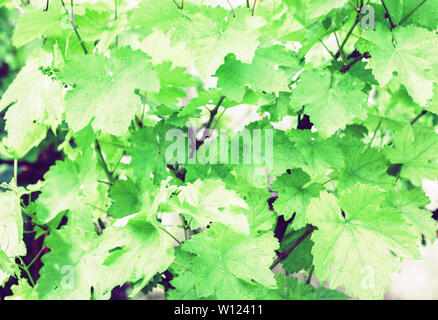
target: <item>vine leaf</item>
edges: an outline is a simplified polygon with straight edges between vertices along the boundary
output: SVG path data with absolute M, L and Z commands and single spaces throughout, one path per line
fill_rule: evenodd
M 314 243 L 312 254 L 314 258 L 315 274 L 321 282 L 327 281 L 332 289 L 343 285 L 347 292 L 361 299 L 381 299 L 391 278 L 393 273 L 399 271 L 400 257 L 411 259 L 420 257 L 417 246 L 417 239 L 414 235 L 410 226 L 404 219 L 400 212 L 394 209 L 381 207 L 385 194 L 377 188 L 368 185 L 356 184 L 355 186 L 342 192 L 338 198 L 326 192 L 321 193 L 320 198 L 312 199 L 307 211 L 308 220 L 318 228 L 312 235 L 311 239 Z
M 415 186 L 421 186 L 422 182 L 422 178 L 435 179 L 438 177 L 438 164 L 436 159 L 436 155 L 438 152 L 438 135 L 432 130 L 408 125 L 394 135 L 393 140 L 393 148 L 387 147 L 385 151 L 386 157 L 394 164 L 402 164 L 400 175 L 402 177 L 410 180 Z
M 95 131 L 100 131 L 120 136 L 126 132 L 134 116 L 139 110 L 141 102 L 140 96 L 135 93 L 135 89 L 140 89 L 147 92 L 158 93 L 160 86 L 158 75 L 150 63 L 150 57 L 140 51 L 134 51 L 128 47 L 124 47 L 111 52 L 110 57 L 99 55 L 76 56 L 72 61 L 68 61 L 66 65 L 62 70 L 59 79 L 74 87 L 66 93 L 66 119 L 69 125 L 74 131 L 78 131 L 87 125 L 92 121 L 92 126 Z
M 339 129 L 344 129 L 347 124 L 352 124 L 354 118 L 365 119 L 367 110 L 367 96 L 362 90 L 366 84 L 360 80 L 354 78 L 348 74 L 343 75 L 337 71 L 333 73 L 327 69 L 321 70 L 309 70 L 302 73 L 295 89 L 293 89 L 290 102 L 292 107 L 299 110 L 304 105 L 306 114 L 309 115 L 316 128 L 324 136 L 331 136 Z
M 438 56 L 438 49 L 433 45 L 438 39 L 436 34 L 426 29 L 411 25 L 397 27 L 392 32 L 380 24 L 376 24 L 376 31 L 369 29 L 365 31 L 363 37 L 375 45 L 369 51 L 372 57 L 369 62 L 371 68 L 376 79 L 383 88 L 393 77 L 396 71 L 400 81 L 406 88 L 408 92 L 417 103 L 422 106 L 426 105 L 433 95 L 433 85 L 435 81 L 428 73 L 438 61 L 436 57 Z M 414 36 L 416 40 L 415 44 L 411 41 Z

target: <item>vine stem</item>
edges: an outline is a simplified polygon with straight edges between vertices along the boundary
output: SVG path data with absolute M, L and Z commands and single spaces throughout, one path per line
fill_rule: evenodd
M 45 246 L 44 244 L 39 251 L 35 256 L 32 261 L 31 261 L 27 267 L 28 268 L 30 268 L 35 262 L 42 253 L 46 247 Z
M 177 0 L 173 0 L 173 2 L 174 2 L 178 9 L 182 10 L 184 7 L 184 0 L 181 0 L 181 5 L 180 5 L 175 1 Z
M 21 265 L 18 266 L 20 267 L 24 270 L 28 277 L 30 282 L 31 282 L 32 287 L 35 287 L 35 283 L 30 273 L 28 268 L 25 264 L 22 258 L 20 257 L 18 257 L 20 261 Z
M 18 160 L 16 159 L 14 159 L 14 181 L 16 188 L 18 185 Z
M 355 58 L 355 59 L 346 65 L 343 66 L 340 71 L 342 73 L 344 73 L 351 69 L 356 63 L 360 61 L 364 58 L 367 59 L 371 58 L 371 56 L 368 52 L 364 52 L 364 53 Z
M 221 96 L 214 109 L 212 110 L 210 110 L 210 116 L 208 121 L 206 125 L 204 130 L 203 135 L 200 141 L 197 141 L 196 148 L 197 149 L 202 145 L 209 136 L 211 127 L 214 119 L 217 113 L 225 98 L 225 96 Z
M 231 8 L 233 15 L 234 19 L 236 16 L 234 9 L 229 0 L 227 0 L 228 3 Z
M 410 123 L 412 125 L 413 125 L 422 117 L 427 114 L 427 111 L 426 110 L 422 110 Z
M 340 55 L 343 65 L 347 64 L 345 62 L 345 56 L 343 51 L 340 45 L 338 37 L 336 32 L 334 32 L 335 37 L 337 45 L 338 45 L 338 50 L 340 53 Z
M 306 281 L 307 284 L 311 284 L 310 283 L 313 273 L 314 269 L 314 265 L 312 265 L 312 267 L 309 273 L 308 277 Z
M 159 229 L 166 233 L 168 235 L 172 238 L 180 245 L 182 245 L 182 244 L 177 238 L 164 228 L 160 226 L 157 226 L 158 228 Z
M 303 241 L 317 228 L 311 225 L 310 225 L 302 236 L 298 238 L 296 242 L 293 243 L 291 247 L 290 247 L 285 251 L 279 254 L 275 260 L 274 261 L 270 268 L 271 270 L 275 268 L 282 260 L 286 259 L 291 252 Z
M 410 16 L 424 4 L 427 0 L 424 0 L 422 1 L 412 10 L 403 18 L 402 18 L 398 24 L 399 25 L 400 25 L 406 21 Z
M 378 124 L 375 130 L 372 138 L 370 142 L 369 141 L 369 146 L 371 147 L 374 140 L 377 134 L 377 132 L 379 129 L 382 123 L 382 119 L 380 119 Z
M 354 23 L 352 27 L 351 27 L 339 48 L 339 50 L 335 53 L 334 58 L 337 59 L 338 59 L 345 45 L 349 38 L 352 34 L 354 30 L 358 24 L 360 20 L 360 13 L 362 9 L 363 5 L 363 4 L 362 0 L 361 3 L 360 7 L 356 12 L 356 18 Z
M 252 16 L 254 16 L 256 7 L 258 0 L 254 0 L 253 6 L 252 9 Z
M 113 173 L 109 170 L 104 158 L 103 153 L 99 142 L 96 138 L 95 144 L 95 148 L 103 169 L 108 178 L 111 183 L 113 183 Z
M 335 58 L 334 54 L 328 49 L 328 48 L 321 39 L 319 40 L 322 45 L 325 49 L 330 55 L 334 60 Z
M 173 264 L 175 264 L 191 272 L 193 272 L 191 269 L 175 261 L 173 261 Z
M 64 0 L 61 0 L 61 3 L 65 11 L 70 20 L 70 23 L 73 28 L 76 35 L 85 54 L 86 56 L 88 53 L 88 51 L 85 46 L 75 24 L 74 19 L 74 8 L 73 10 L 74 5 L 73 0 L 71 0 L 71 16 L 70 14 L 68 11 L 68 10 L 65 5 Z
M 383 6 L 386 13 L 386 16 L 390 24 L 391 30 L 395 28 L 396 26 L 393 21 L 388 10 L 384 1 L 385 0 L 381 0 Z

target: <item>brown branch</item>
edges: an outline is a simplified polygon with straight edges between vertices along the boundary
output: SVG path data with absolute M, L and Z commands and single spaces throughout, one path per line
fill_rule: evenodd
M 210 111 L 210 117 L 206 125 L 204 130 L 203 135 L 201 138 L 201 140 L 197 140 L 196 143 L 196 151 L 201 146 L 210 135 L 210 129 L 212 125 L 214 119 L 217 114 L 218 111 L 225 98 L 225 96 L 221 96 L 214 109 Z
M 427 114 L 428 111 L 424 110 L 423 110 L 409 123 L 412 125 L 413 125 L 422 117 Z
M 400 21 L 398 25 L 400 25 L 406 21 L 414 12 L 415 14 L 415 11 L 419 9 L 427 0 L 424 0 L 422 1 L 410 12 L 403 18 Z
M 391 28 L 391 30 L 395 28 L 396 26 L 393 22 L 393 21 L 385 4 L 384 0 L 381 0 L 381 1 L 386 13 L 385 16 L 388 20 L 390 24 Z
M 351 69 L 356 63 L 360 61 L 364 58 L 368 59 L 372 57 L 371 56 L 368 52 L 364 52 L 364 53 L 355 58 L 355 59 L 348 64 L 343 66 L 340 70 L 341 73 L 344 73 Z
M 345 45 L 355 28 L 358 24 L 360 20 L 360 15 L 362 8 L 363 4 L 361 4 L 361 7 L 357 10 L 356 17 L 355 21 L 352 27 L 351 27 L 339 48 L 337 52 L 335 53 L 334 58 L 336 60 L 338 59 Z
M 302 236 L 298 238 L 296 242 L 294 242 L 292 246 L 285 251 L 279 254 L 275 260 L 274 261 L 270 268 L 271 270 L 275 268 L 282 260 L 286 259 L 291 252 L 313 232 L 316 228 L 315 226 L 309 225 L 306 231 Z

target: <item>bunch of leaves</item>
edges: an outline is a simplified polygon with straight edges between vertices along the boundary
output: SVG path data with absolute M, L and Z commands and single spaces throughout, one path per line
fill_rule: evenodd
M 426 208 L 429 200 L 421 188 L 423 179 L 437 179 L 438 48 L 436 0 L 349 1 L 287 0 L 242 1 L 236 7 L 210 5 L 210 1 L 139 0 L 43 1 L 20 5 L 11 44 L 27 52 L 26 63 L 1 97 L 0 106 L 6 122 L 0 152 L 16 166 L 14 178 L 0 187 L 0 285 L 12 277 L 20 278 L 10 299 L 108 299 L 113 289 L 129 283 L 131 297 L 155 287 L 165 271 L 173 276 L 165 296 L 170 299 L 381 299 L 402 259 L 418 259 L 421 238 L 434 242 L 437 225 Z M 228 129 L 234 139 L 245 133 L 233 126 L 232 111 L 249 109 L 260 118 L 244 119 L 244 130 L 263 133 L 261 145 L 272 152 L 272 161 L 244 157 L 257 145 L 255 140 L 245 139 L 238 145 L 238 164 L 229 164 L 233 155 L 225 154 L 226 163 L 221 163 L 215 129 Z M 50 140 L 63 155 L 36 185 L 17 186 L 19 164 Z M 36 278 L 22 259 L 27 254 L 23 236 L 23 217 L 32 224 L 36 237 L 44 235 L 44 249 L 31 260 L 41 259 L 43 265 Z M 297 280 L 296 273 L 314 276 L 324 286 L 318 287 Z M 362 19 L 368 19 L 365 8 L 374 13 L 375 28 L 362 28 Z M 170 151 L 182 137 L 183 155 L 168 159 Z M 205 79 L 217 78 L 217 85 L 206 85 Z M 0 1 L 13 10 L 17 2 Z M 207 155 L 208 161 L 199 161 L 199 155 Z

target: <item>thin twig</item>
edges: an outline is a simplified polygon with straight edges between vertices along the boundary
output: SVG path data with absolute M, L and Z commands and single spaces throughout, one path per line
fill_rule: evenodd
M 334 58 L 337 59 L 338 59 L 345 45 L 355 28 L 358 24 L 360 20 L 360 13 L 362 9 L 362 4 L 361 2 L 361 6 L 357 12 L 355 21 L 353 25 L 348 32 L 344 40 L 340 46 L 339 50 L 336 52 Z
M 402 18 L 398 24 L 399 25 L 400 25 L 406 21 L 410 16 L 424 4 L 427 0 L 424 0 L 422 1 L 412 10 L 403 18 Z
M 229 1 L 230 0 L 227 0 L 228 3 L 231 8 L 233 15 L 233 16 L 235 19 L 236 15 L 233 7 Z
M 389 12 L 384 1 L 385 0 L 381 0 L 383 6 L 386 13 L 386 15 L 385 15 L 387 18 L 390 24 L 391 30 L 395 28 L 396 25 L 394 24 Z
M 17 265 L 20 267 L 24 270 L 28 277 L 30 282 L 31 282 L 32 287 L 35 287 L 35 283 L 30 273 L 28 268 L 25 264 L 22 258 L 20 257 L 18 257 L 19 261 L 20 259 L 21 265 Z
M 314 265 L 312 265 L 312 267 L 309 273 L 308 277 L 306 281 L 307 284 L 311 284 L 310 283 L 313 273 L 314 269 Z
M 338 45 L 338 50 L 340 53 L 341 58 L 343 65 L 347 64 L 345 62 L 345 56 L 343 51 L 340 46 L 339 40 L 337 36 L 336 32 L 334 32 L 335 37 L 337 45 Z
M 111 183 L 113 182 L 113 174 L 110 172 L 103 156 L 103 153 L 99 142 L 96 138 L 95 144 L 95 148 L 103 169 L 108 178 Z
M 182 245 L 182 243 L 173 235 L 164 228 L 160 226 L 158 226 L 158 229 L 162 230 L 164 232 L 170 236 L 172 238 L 180 245 Z
M 252 9 L 252 16 L 254 16 L 256 7 L 258 0 L 254 0 L 253 6 Z
M 320 42 L 323 46 L 333 59 L 335 58 L 334 54 L 332 53 L 324 43 L 322 40 L 319 40 Z
M 215 117 L 217 113 L 219 108 L 223 102 L 225 98 L 225 96 L 221 96 L 214 109 L 212 110 L 210 110 L 210 117 L 205 127 L 201 140 L 197 142 L 197 149 L 202 145 L 209 136 L 210 134 L 210 129 L 212 125 L 214 118 Z
M 352 1 L 353 0 L 348 0 L 352 6 L 357 12 L 358 10 L 358 9 L 354 4 Z
M 291 252 L 303 241 L 316 229 L 314 226 L 310 225 L 307 229 L 305 233 L 300 237 L 297 240 L 292 246 L 285 251 L 279 254 L 277 258 L 274 261 L 270 268 L 271 270 L 275 268 L 282 260 L 286 259 Z
M 46 249 L 45 245 L 43 245 L 40 250 L 35 256 L 32 261 L 31 261 L 27 267 L 30 268 L 35 262 L 39 257 L 44 250 L 45 249 Z
M 184 0 L 181 1 L 181 5 L 180 5 L 175 1 L 177 0 L 173 0 L 173 1 L 177 7 L 178 9 L 182 10 L 184 7 Z
M 351 69 L 356 63 L 360 61 L 364 58 L 368 59 L 371 58 L 371 55 L 367 52 L 364 53 L 354 59 L 353 61 L 346 65 L 341 68 L 340 72 L 343 73 L 344 73 Z
M 372 146 L 372 144 L 377 134 L 377 132 L 379 129 L 382 123 L 382 119 L 381 118 L 375 130 L 372 138 L 370 142 L 369 141 L 369 146 Z
M 73 0 L 71 0 L 71 7 L 72 5 L 71 14 L 68 12 L 68 10 L 65 5 L 64 0 L 61 0 L 61 3 L 66 13 L 70 20 L 70 23 L 73 28 L 77 38 L 83 50 L 86 55 L 88 54 L 88 51 L 85 46 L 74 22 L 74 17 L 73 4 L 74 6 Z
M 412 125 L 413 125 L 422 117 L 426 114 L 427 114 L 427 111 L 426 110 L 422 110 L 410 123 Z
M 191 269 L 175 261 L 173 261 L 173 264 L 175 264 L 191 272 L 193 272 Z

